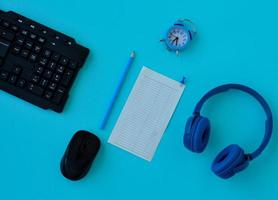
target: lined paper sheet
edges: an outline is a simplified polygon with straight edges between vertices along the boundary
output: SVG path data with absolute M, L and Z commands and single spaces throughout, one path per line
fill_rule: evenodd
M 162 136 L 166 129 L 184 90 L 185 85 L 171 79 L 147 68 L 148 67 L 143 67 L 130 94 L 126 103 L 114 128 L 108 142 L 125 150 L 149 161 L 151 161 L 157 148 Z

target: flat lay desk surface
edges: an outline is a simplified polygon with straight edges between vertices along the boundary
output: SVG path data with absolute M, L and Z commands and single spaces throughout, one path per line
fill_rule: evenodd
M 278 36 L 277 17 L 277 1 L 273 0 L 257 1 L 247 1 L 235 0 L 230 2 L 218 0 L 208 1 L 195 0 L 135 1 L 121 0 L 115 1 L 63 0 L 59 1 L 49 0 L 45 1 L 25 0 L 1 0 L 0 5 L 1 10 L 12 10 L 76 38 L 78 42 L 90 48 L 91 52 L 73 87 L 70 98 L 62 114 L 43 110 L 3 92 L 0 92 L 0 118 L 1 128 L 0 151 L 1 162 L 0 167 L 0 199 L 16 200 L 21 199 L 35 200 L 58 199 L 123 199 L 227 199 L 277 199 L 278 166 L 277 117 L 278 108 L 277 103 L 278 96 L 277 71 L 278 61 L 277 56 Z M 139 72 L 143 64 L 178 81 L 184 75 L 188 78 L 187 87 L 174 115 L 163 137 L 152 162 L 145 161 L 107 143 L 108 138 Z M 210 166 L 217 153 L 228 144 L 237 143 L 249 151 L 255 149 L 263 137 L 265 116 L 258 103 L 248 96 L 239 92 L 230 92 L 216 97 L 205 105 L 204 114 L 210 117 L 212 125 L 212 133 L 208 147 L 203 154 L 194 154 L 185 149 L 182 142 L 184 128 L 186 120 L 192 113 L 195 104 L 206 91 L 220 84 L 234 82 L 248 85 L 259 91 L 271 105 L 274 116 L 274 127 L 273 138 L 263 155 L 250 164 L 248 169 L 229 180 L 221 180 L 212 173 Z M 60 174 L 59 163 L 70 138 L 78 129 L 85 129 L 98 135 L 102 142 L 102 147 L 89 174 L 79 182 L 68 181 Z M 189 49 L 178 57 L 173 53 L 168 52 L 160 42 L 169 26 L 182 17 L 189 18 L 194 21 L 198 28 L 198 36 Z M 116 85 L 132 50 L 136 50 L 137 56 L 105 130 L 98 129 Z

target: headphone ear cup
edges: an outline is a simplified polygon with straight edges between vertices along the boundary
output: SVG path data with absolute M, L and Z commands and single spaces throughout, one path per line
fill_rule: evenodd
M 193 137 L 192 146 L 194 150 L 194 152 L 200 153 L 203 152 L 206 147 L 207 146 L 210 134 L 210 123 L 208 119 L 208 118 L 200 116 L 198 119 L 198 122 L 196 119 L 196 123 L 194 127 L 194 132 Z
M 200 153 L 203 152 L 203 151 L 207 145 L 210 133 L 210 124 L 209 119 L 201 116 L 194 116 L 196 117 L 191 117 L 187 122 L 185 131 L 184 140 L 184 145 L 190 150 L 194 152 Z
M 193 116 L 189 118 L 186 123 L 184 137 L 183 139 L 184 145 L 186 148 L 192 151 L 192 125 L 195 118 L 195 116 Z
M 231 177 L 248 166 L 248 162 L 244 153 L 243 149 L 237 145 L 233 144 L 234 145 L 230 145 L 221 151 L 216 157 L 212 164 L 211 168 L 214 173 L 218 176 L 224 179 L 227 179 Z

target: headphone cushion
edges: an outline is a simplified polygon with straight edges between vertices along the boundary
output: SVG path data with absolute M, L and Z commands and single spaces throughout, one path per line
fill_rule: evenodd
M 192 124 L 195 118 L 195 116 L 193 116 L 189 118 L 186 123 L 184 136 L 183 140 L 184 142 L 184 146 L 188 149 L 192 151 Z
M 210 123 L 208 119 L 208 118 L 200 116 L 194 116 L 189 118 L 186 124 L 184 139 L 184 145 L 190 150 L 194 152 L 200 153 L 203 152 L 203 151 L 207 145 L 210 133 Z
M 231 177 L 236 173 L 245 169 L 248 165 L 243 149 L 237 145 L 233 144 L 227 147 L 220 152 L 216 157 L 212 164 L 211 168 L 214 173 L 218 176 L 224 179 L 227 179 Z

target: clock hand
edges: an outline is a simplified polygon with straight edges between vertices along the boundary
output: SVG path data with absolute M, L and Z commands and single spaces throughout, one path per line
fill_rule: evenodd
M 170 33 L 171 36 L 176 37 L 173 33 Z
M 176 41 L 177 39 L 177 37 L 173 40 L 172 41 L 173 46 Z
M 178 39 L 180 38 L 176 37 L 176 45 L 178 45 Z
M 170 33 L 170 37 L 177 39 L 176 38 L 176 36 L 174 34 Z

